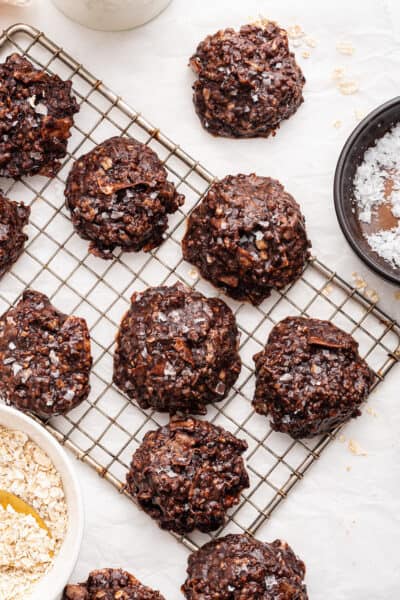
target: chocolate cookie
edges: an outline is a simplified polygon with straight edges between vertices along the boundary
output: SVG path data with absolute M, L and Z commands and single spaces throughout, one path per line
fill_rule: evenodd
M 110 569 L 112 568 L 93 571 L 89 574 L 88 580 L 84 583 L 67 585 L 64 591 L 63 600 L 165 600 L 161 594 L 141 584 L 134 576 L 127 572 L 120 569 Z
M 240 138 L 273 136 L 281 122 L 295 113 L 303 101 L 302 91 L 305 81 L 303 74 L 288 46 L 287 32 L 271 21 L 264 26 L 244 25 L 238 32 L 230 28 L 218 32 L 205 38 L 199 45 L 195 53 L 190 60 L 190 65 L 198 77 L 193 86 L 194 93 L 193 98 L 196 111 L 205 129 L 215 135 Z
M 162 412 L 206 414 L 206 404 L 224 399 L 238 376 L 242 366 L 238 352 L 239 336 L 233 312 L 222 300 L 207 297 L 178 283 L 170 287 L 165 286 L 150 288 L 142 293 L 133 293 L 131 306 L 121 322 L 114 358 L 114 382 L 119 388 L 144 409 L 151 407 Z
M 30 212 L 30 208 L 21 203 L 17 203 L 6 198 L 0 191 L 0 278 L 19 257 L 23 251 L 25 243 L 28 237 L 23 230 L 28 223 Z
M 273 288 L 280 289 L 297 279 L 301 274 L 309 255 L 310 243 L 307 238 L 304 218 L 297 203 L 278 181 L 267 177 L 240 174 L 235 176 L 230 175 L 213 184 L 200 204 L 194 209 L 189 218 L 186 234 L 182 243 L 184 258 L 195 265 L 203 276 L 230 296 L 238 300 L 246 300 L 256 305 L 269 296 Z
M 113 137 L 102 143 L 76 161 L 69 175 L 65 192 L 67 206 L 71 212 L 72 221 L 78 233 L 83 239 L 90 240 L 89 252 L 104 259 L 112 258 L 112 251 L 119 246 L 125 251 L 148 251 L 160 245 L 168 225 L 168 214 L 175 212 L 184 201 L 184 196 L 177 193 L 174 184 L 167 180 L 167 171 L 158 157 L 152 149 L 133 139 L 122 137 Z
M 205 421 L 188 418 L 184 420 L 173 419 L 169 424 L 146 434 L 142 443 L 133 456 L 131 466 L 127 476 L 127 484 L 129 493 L 138 500 L 141 507 L 165 529 L 181 534 L 191 532 L 196 528 L 203 532 L 209 532 L 217 529 L 224 524 L 227 511 L 239 502 L 240 492 L 249 485 L 249 480 L 241 454 L 247 449 L 247 444 L 222 428 Z
M 27 59 L 17 54 L 12 54 L 0 67 L 0 176 L 18 179 L 24 175 L 40 174 L 52 178 L 60 168 L 60 159 L 66 156 L 67 142 L 73 122 L 73 116 L 80 108 L 71 93 L 72 81 L 63 81 L 56 75 L 51 75 L 44 71 L 36 69 Z
M 305 574 L 305 564 L 297 558 L 288 544 L 280 539 L 268 544 L 244 534 L 231 534 L 208 543 L 189 556 L 187 573 L 188 577 L 181 589 L 188 600 L 308 600 L 307 590 L 303 582 Z
M 257 380 L 253 405 L 258 413 L 271 415 L 273 428 L 278 431 L 290 434 L 293 438 L 310 437 L 331 431 L 337 426 L 360 414 L 360 405 L 366 400 L 374 380 L 374 375 L 364 360 L 359 356 L 357 343 L 352 336 L 338 328 L 330 322 L 300 317 L 288 317 L 276 325 L 271 332 L 264 350 L 254 356 Z
M 92 361 L 90 351 L 90 338 L 86 323 L 83 319 L 65 315 L 54 308 L 44 294 L 31 290 L 26 290 L 16 306 L 11 308 L 0 317 L 0 394 L 6 402 L 23 411 L 30 411 L 44 418 L 65 413 L 76 406 L 87 397 L 90 389 L 89 378 Z

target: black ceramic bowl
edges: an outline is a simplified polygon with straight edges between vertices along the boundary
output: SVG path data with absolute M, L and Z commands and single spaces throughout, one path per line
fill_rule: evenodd
M 400 270 L 393 267 L 371 249 L 364 236 L 358 219 L 353 198 L 353 181 L 356 170 L 363 160 L 364 152 L 396 124 L 400 121 L 400 97 L 396 97 L 377 108 L 359 123 L 346 142 L 339 157 L 335 173 L 334 184 L 334 198 L 337 217 L 343 232 L 349 244 L 358 255 L 368 266 L 387 280 L 400 285 Z

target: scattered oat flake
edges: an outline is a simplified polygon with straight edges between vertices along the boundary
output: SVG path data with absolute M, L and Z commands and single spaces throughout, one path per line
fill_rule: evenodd
M 338 88 L 340 92 L 344 95 L 351 95 L 356 93 L 359 89 L 359 87 L 355 80 L 341 80 L 338 85 Z
M 341 68 L 335 68 L 332 73 L 332 79 L 336 82 L 337 90 L 344 95 L 350 95 L 356 93 L 359 89 L 357 82 L 353 79 L 347 76 L 344 68 L 340 67 Z
M 347 472 L 350 472 L 352 467 L 351 466 L 347 466 L 346 469 Z
M 396 300 L 400 300 L 400 291 L 398 291 L 394 293 L 394 296 Z
M 302 53 L 302 57 L 306 59 L 308 59 L 310 56 L 310 52 L 308 51 L 303 51 Z
M 360 446 L 355 440 L 349 440 L 348 447 L 348 448 L 353 455 L 357 456 L 367 456 L 367 454 Z
M 342 121 L 340 120 L 336 120 L 333 124 L 334 128 L 339 129 L 341 127 L 342 123 Z
M 355 113 L 355 118 L 360 121 L 361 120 L 366 116 L 366 112 L 364 110 L 356 109 L 355 108 L 354 115 Z
M 198 271 L 196 269 L 192 268 L 191 270 L 190 268 L 189 274 L 191 278 L 196 279 L 198 276 Z
M 338 52 L 344 55 L 351 55 L 353 54 L 355 49 L 354 48 L 350 41 L 340 41 L 336 44 L 336 48 Z
M 291 39 L 296 39 L 301 38 L 305 36 L 305 33 L 300 25 L 296 24 L 295 25 L 289 26 L 287 30 L 288 36 Z
M 333 286 L 330 284 L 326 284 L 322 291 L 322 292 L 325 296 L 329 296 L 332 292 L 333 290 Z
M 269 20 L 261 15 L 257 16 L 259 17 L 250 16 L 248 19 L 249 23 L 256 26 L 261 27 L 265 27 L 268 25 L 269 21 Z
M 345 436 L 342 434 L 341 434 L 338 439 L 340 443 L 344 443 L 346 440 Z
M 317 42 L 314 38 L 310 37 L 306 37 L 305 40 L 306 45 L 310 47 L 311 48 L 315 48 L 317 44 Z
M 352 276 L 354 282 L 354 286 L 357 290 L 362 291 L 364 291 L 367 287 L 367 283 L 358 273 L 354 272 L 353 271 Z
M 379 300 L 379 294 L 373 289 L 367 289 L 365 292 L 366 297 L 374 303 L 377 303 Z
M 368 414 L 372 416 L 377 417 L 378 415 L 378 414 L 372 407 L 368 406 L 367 409 L 366 408 Z
M 336 81 L 337 81 L 341 80 L 344 76 L 344 69 L 340 67 L 341 68 L 335 68 L 332 74 L 332 79 Z

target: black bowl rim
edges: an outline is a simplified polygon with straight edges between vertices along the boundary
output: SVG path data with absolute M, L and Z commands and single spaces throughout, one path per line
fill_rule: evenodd
M 399 124 L 400 122 L 400 96 L 397 96 L 379 106 L 368 114 L 354 129 L 346 141 L 340 154 L 336 165 L 333 188 L 335 209 L 338 221 L 343 233 L 349 244 L 362 261 L 368 265 L 372 270 L 379 274 L 385 279 L 398 285 L 400 284 L 400 274 L 396 276 L 388 272 L 382 267 L 378 265 L 370 258 L 369 254 L 360 247 L 351 234 L 350 230 L 343 206 L 344 200 L 341 194 L 341 187 L 343 176 L 344 168 L 347 162 L 349 153 L 352 148 L 364 131 L 371 125 L 371 121 L 379 117 L 394 106 L 399 106 Z

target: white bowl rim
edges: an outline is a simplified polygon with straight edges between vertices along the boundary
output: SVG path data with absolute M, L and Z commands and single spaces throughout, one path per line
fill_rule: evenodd
M 73 468 L 72 463 L 65 450 L 57 440 L 41 425 L 29 416 L 11 407 L 0 404 L 0 424 L 7 428 L 19 430 L 24 432 L 47 453 L 62 477 L 68 506 L 69 519 L 66 536 L 50 571 L 36 585 L 29 600 L 58 600 L 74 569 L 78 558 L 83 536 L 84 520 L 84 511 L 81 491 L 77 476 Z M 74 519 L 70 519 L 72 510 Z M 62 552 L 68 546 L 68 552 Z

